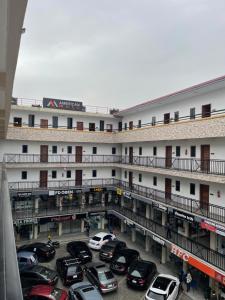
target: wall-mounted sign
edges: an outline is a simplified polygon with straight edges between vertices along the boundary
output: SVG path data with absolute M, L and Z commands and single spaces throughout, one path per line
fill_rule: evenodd
M 108 190 L 106 188 L 98 187 L 94 187 L 96 188 L 92 188 L 91 187 L 90 192 L 102 192 Z
M 18 226 L 25 225 L 36 224 L 38 223 L 37 218 L 27 218 L 25 219 L 19 219 L 14 221 L 14 224 Z
M 66 195 L 73 194 L 74 191 L 72 190 L 56 190 L 52 191 L 49 191 L 49 196 L 58 195 L 63 195 L 61 196 Z
M 62 216 L 48 217 L 40 218 L 40 224 L 45 224 L 49 222 L 63 222 L 65 221 L 76 220 L 76 215 L 65 215 L 67 216 Z
M 189 254 L 188 254 L 183 250 L 176 246 L 177 245 L 172 244 L 171 250 L 171 254 L 172 253 L 183 260 L 188 262 L 189 260 Z
M 153 201 L 153 204 L 152 204 L 154 208 L 158 208 L 157 209 L 162 211 L 167 212 L 168 208 L 165 206 L 159 203 L 154 203 Z
M 174 215 L 179 218 L 183 220 L 190 221 L 188 222 L 192 222 L 194 221 L 194 217 L 185 213 L 178 211 L 174 211 Z
M 122 196 L 123 194 L 123 190 L 121 188 L 117 188 L 116 190 L 116 194 Z
M 123 196 L 129 199 L 132 199 L 131 192 L 125 191 L 123 192 Z
M 67 110 L 80 111 L 86 111 L 85 107 L 84 107 L 82 102 L 78 101 L 72 101 L 59 99 L 49 98 L 43 98 L 43 106 L 44 108 L 61 109 Z
M 203 229 L 209 230 L 210 231 L 215 232 L 220 235 L 225 236 L 225 227 L 224 227 L 220 225 L 215 223 L 208 220 L 202 220 L 200 224 L 200 227 Z
M 165 245 L 165 241 L 159 238 L 158 236 L 152 235 L 153 240 L 158 243 L 162 245 L 163 247 Z
M 18 198 L 24 198 L 28 197 L 32 195 L 32 192 L 18 192 L 17 195 Z

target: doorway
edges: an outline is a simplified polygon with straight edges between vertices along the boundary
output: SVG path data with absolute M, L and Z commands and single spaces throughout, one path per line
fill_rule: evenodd
M 133 164 L 133 147 L 129 147 L 129 164 Z
M 171 199 L 172 182 L 173 181 L 169 178 L 165 178 L 165 199 Z
M 201 171 L 204 172 L 209 173 L 210 171 L 210 145 L 201 145 Z
M 171 168 L 172 164 L 172 146 L 166 146 L 165 157 L 166 155 L 165 163 L 165 167 L 167 168 Z
M 48 162 L 48 145 L 40 145 L 40 162 L 44 163 Z
M 47 188 L 48 184 L 48 171 L 46 170 L 41 170 L 40 173 L 40 180 L 39 184 L 40 188 Z
M 77 186 L 82 186 L 82 170 L 76 170 L 75 175 L 76 175 L 75 184 Z
M 209 202 L 209 185 L 200 184 L 200 208 L 208 210 Z
M 40 122 L 40 128 L 48 128 L 48 119 L 41 119 Z
M 77 163 L 82 163 L 82 157 L 83 151 L 82 146 L 76 146 L 75 161 Z

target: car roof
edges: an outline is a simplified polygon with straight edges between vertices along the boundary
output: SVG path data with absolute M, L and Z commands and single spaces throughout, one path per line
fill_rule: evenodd
M 113 235 L 110 233 L 102 232 L 98 232 L 100 233 L 95 234 L 95 236 L 103 238 L 101 237 L 103 237 L 107 235 Z
M 166 293 L 172 281 L 179 281 L 179 279 L 171 275 L 167 274 L 159 274 L 155 279 L 152 284 L 150 289 L 153 291 L 163 294 Z
M 101 262 L 94 262 L 87 265 L 88 268 L 93 267 L 97 269 L 98 270 L 102 270 L 100 271 L 106 270 L 108 271 L 109 269 L 106 265 L 105 263 Z
M 150 267 L 156 264 L 150 261 L 142 260 L 136 260 L 134 261 L 133 261 L 131 266 L 134 267 L 135 265 L 135 268 L 140 268 L 144 270 L 144 269 L 148 269 L 148 267 Z
M 109 241 L 102 246 L 115 246 L 123 241 L 117 240 L 111 240 Z
M 83 241 L 72 241 L 67 244 L 68 245 L 74 245 L 75 247 L 75 245 L 79 246 L 83 246 L 83 245 L 87 246 L 87 244 Z
M 70 289 L 75 290 L 80 292 L 80 293 L 83 297 L 83 299 L 94 300 L 102 300 L 102 297 L 98 291 L 90 282 L 86 281 L 82 282 L 81 282 L 73 284 L 70 288 Z
M 21 251 L 17 253 L 17 257 L 22 257 L 29 258 L 37 255 L 33 252 L 29 251 L 22 251 L 21 249 Z
M 71 256 L 64 256 L 66 257 L 61 257 L 56 260 L 57 263 L 57 261 L 61 261 L 65 262 L 66 265 L 75 265 L 80 264 L 80 260 Z
M 118 255 L 118 256 L 121 255 L 130 255 L 135 254 L 139 255 L 139 252 L 137 250 L 128 248 L 126 248 L 119 250 Z

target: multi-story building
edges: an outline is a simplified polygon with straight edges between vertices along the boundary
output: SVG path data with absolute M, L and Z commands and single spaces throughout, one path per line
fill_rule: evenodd
M 171 257 L 182 264 L 186 271 L 188 264 L 210 279 L 212 285 L 225 284 L 225 161 L 223 157 L 225 148 L 225 76 L 152 100 L 121 111 L 113 110 L 106 111 L 102 109 L 85 107 L 81 102 L 68 102 L 49 98 L 42 101 L 30 101 L 23 99 L 13 99 L 11 113 L 6 142 L 0 144 L 2 159 L 7 169 L 14 224 L 17 239 L 47 237 L 49 232 L 60 235 L 84 230 L 85 222 L 90 222 L 92 227 L 101 228 L 118 226 L 130 236 L 132 240 L 143 244 L 147 251 L 155 251 L 163 264 Z

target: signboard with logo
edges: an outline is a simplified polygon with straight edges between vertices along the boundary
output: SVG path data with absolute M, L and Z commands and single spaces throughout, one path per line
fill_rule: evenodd
M 14 221 L 14 224 L 18 226 L 25 225 L 33 224 L 37 224 L 38 223 L 37 218 L 28 218 L 24 219 L 19 219 Z
M 17 195 L 18 198 L 23 198 L 30 197 L 32 194 L 32 192 L 18 192 Z
M 94 187 L 96 188 L 92 188 L 91 187 L 90 192 L 102 192 L 108 190 L 106 188 L 98 187 Z
M 64 196 L 65 195 L 73 194 L 74 192 L 74 190 L 55 190 L 53 191 L 49 191 L 49 196 L 60 195 Z
M 162 245 L 163 246 L 165 246 L 165 241 L 161 239 L 157 236 L 153 234 L 152 237 L 154 241 Z
M 73 220 L 76 220 L 76 215 L 66 215 L 64 216 L 59 216 L 45 217 L 40 219 L 40 224 L 44 224 L 50 222 L 61 222 Z
M 168 208 L 165 206 L 159 203 L 154 203 L 152 204 L 154 208 L 158 208 L 157 209 L 162 211 L 167 212 Z
M 48 98 L 43 98 L 43 107 L 45 108 L 60 109 L 77 111 L 81 111 L 85 112 L 86 111 L 85 107 L 84 107 L 82 102 L 78 101 L 72 101 L 60 99 Z
M 193 222 L 194 221 L 194 217 L 188 214 L 178 211 L 174 211 L 174 216 L 179 218 L 180 219 L 185 220 L 189 222 Z
M 203 229 L 205 229 L 216 233 L 220 235 L 225 236 L 225 227 L 224 227 L 220 225 L 215 223 L 208 220 L 202 220 L 200 224 L 200 227 Z

